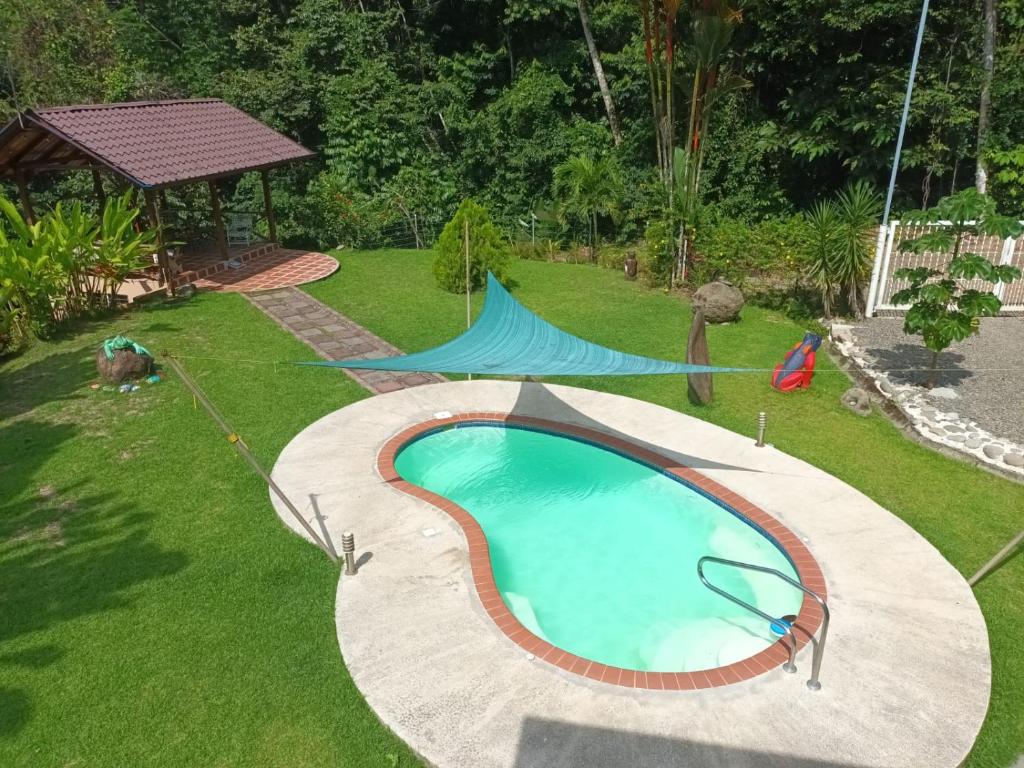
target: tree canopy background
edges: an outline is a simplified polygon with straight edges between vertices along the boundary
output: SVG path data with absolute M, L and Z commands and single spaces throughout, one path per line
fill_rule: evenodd
M 274 174 L 283 232 L 294 239 L 342 241 L 348 228 L 381 226 L 395 211 L 447 218 L 462 198 L 474 196 L 500 220 L 516 221 L 549 204 L 554 167 L 571 156 L 613 154 L 625 177 L 621 238 L 640 235 L 654 178 L 655 150 L 639 11 L 633 0 L 592 0 L 588 14 L 620 120 L 623 141 L 615 147 L 582 29 L 578 3 L 567 0 L 144 0 L 0 0 L 0 37 L 5 68 L 0 86 L 0 110 L 7 119 L 20 108 L 87 102 L 209 96 L 225 99 L 320 153 L 320 163 Z M 728 56 L 731 69 L 750 83 L 716 106 L 701 185 L 705 201 L 724 216 L 753 220 L 799 210 L 857 178 L 883 187 L 888 178 L 921 0 L 756 0 L 744 4 Z M 897 208 L 923 208 L 949 192 L 975 183 L 985 1 L 935 0 L 928 18 L 897 192 Z M 990 192 L 1009 214 L 1024 198 L 1024 0 L 1003 0 L 999 4 L 991 124 L 982 152 L 991 165 Z M 88 195 L 85 181 L 53 180 L 53 196 Z M 235 198 L 258 200 L 258 188 L 242 182 Z M 677 67 L 685 74 L 687 51 L 682 43 Z M 678 88 L 684 104 L 688 79 L 681 75 Z M 688 22 L 684 3 L 678 28 Z

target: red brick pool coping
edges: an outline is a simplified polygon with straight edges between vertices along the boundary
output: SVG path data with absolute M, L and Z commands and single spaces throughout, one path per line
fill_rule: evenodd
M 530 427 L 599 444 L 663 470 L 715 497 L 761 529 L 783 548 L 806 587 L 827 598 L 825 580 L 818 564 L 801 540 L 776 519 L 730 490 L 692 469 L 655 452 L 615 436 L 573 425 L 520 415 L 494 412 L 469 412 L 419 423 L 402 431 L 387 441 L 377 456 L 377 468 L 383 480 L 396 489 L 427 502 L 447 513 L 460 525 L 467 541 L 473 580 L 482 606 L 501 631 L 526 652 L 565 671 L 598 681 L 624 687 L 657 690 L 694 690 L 728 685 L 750 679 L 776 668 L 788 660 L 788 647 L 784 639 L 753 656 L 726 666 L 691 672 L 648 672 L 611 666 L 577 656 L 547 642 L 526 629 L 508 609 L 495 583 L 486 536 L 474 517 L 458 504 L 402 479 L 395 468 L 395 458 L 404 445 L 424 433 L 452 424 L 483 421 Z M 798 647 L 803 647 L 819 628 L 823 617 L 820 606 L 806 594 L 793 627 Z

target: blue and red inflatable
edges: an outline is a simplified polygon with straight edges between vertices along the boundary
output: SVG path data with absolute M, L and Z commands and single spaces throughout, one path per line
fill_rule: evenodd
M 775 367 L 772 379 L 772 387 L 783 392 L 809 388 L 814 372 L 816 352 L 822 342 L 822 337 L 816 334 L 807 332 L 802 341 L 798 343 L 786 353 L 784 361 Z

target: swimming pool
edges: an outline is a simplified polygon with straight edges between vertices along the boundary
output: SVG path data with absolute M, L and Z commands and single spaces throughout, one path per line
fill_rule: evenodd
M 610 447 L 611 440 L 591 440 L 535 426 L 494 420 L 467 420 L 440 427 L 425 427 L 393 449 L 394 474 L 469 513 L 486 538 L 490 569 L 502 604 L 529 635 L 542 641 L 535 647 L 559 649 L 566 655 L 613 668 L 640 672 L 685 673 L 737 665 L 777 647 L 778 639 L 763 620 L 705 588 L 697 578 L 696 563 L 705 554 L 769 566 L 798 579 L 800 574 L 782 545 L 760 526 L 715 495 L 656 462 L 637 461 L 637 452 Z M 770 576 L 708 564 L 704 570 L 714 582 L 773 616 L 798 615 L 804 598 L 797 590 Z M 527 647 L 506 624 L 487 607 L 505 632 Z

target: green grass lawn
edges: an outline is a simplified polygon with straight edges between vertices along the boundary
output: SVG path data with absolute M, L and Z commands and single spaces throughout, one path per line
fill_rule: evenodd
M 91 392 L 93 350 L 103 338 L 122 331 L 156 351 L 174 350 L 268 467 L 291 436 L 323 414 L 366 395 L 338 372 L 272 364 L 312 358 L 312 352 L 235 295 L 200 295 L 178 306 L 155 307 L 88 325 L 0 365 L 0 766 L 411 766 L 419 763 L 379 722 L 354 689 L 338 653 L 332 614 L 338 572 L 318 550 L 286 531 L 270 508 L 266 490 L 174 379 L 127 395 Z M 922 532 L 966 575 L 982 563 L 1019 528 L 1024 488 L 916 446 L 880 417 L 856 418 L 837 403 L 848 382 L 825 359 L 812 391 L 784 396 L 770 391 L 766 375 L 717 376 L 715 405 L 698 410 L 686 403 L 683 377 L 587 378 L 566 382 L 644 398 L 752 435 L 757 410 L 769 412 L 769 440 L 857 486 Z M 554 323 L 601 343 L 649 355 L 681 359 L 689 314 L 679 299 L 624 282 L 618 273 L 585 266 L 516 262 L 514 295 Z M 426 252 L 345 253 L 339 273 L 308 290 L 409 352 L 431 346 L 463 329 L 464 299 L 435 290 Z M 1005 768 L 1024 748 L 1024 663 L 1018 651 L 1024 619 L 1024 559 L 1018 556 L 976 589 L 990 630 L 995 669 L 992 710 L 969 765 Z M 779 314 L 747 308 L 742 323 L 709 330 L 714 363 L 770 367 L 803 331 Z
M 937 547 L 964 574 L 969 576 L 1021 528 L 1024 487 L 912 443 L 882 416 L 858 417 L 839 405 L 839 396 L 851 383 L 823 354 L 813 388 L 805 393 L 781 394 L 770 389 L 768 374 L 716 375 L 715 403 L 702 409 L 686 402 L 684 376 L 560 379 L 556 381 L 640 398 L 695 415 L 735 431 L 753 435 L 757 411 L 767 411 L 769 440 L 782 449 L 842 478 L 909 523 Z M 675 297 L 624 281 L 620 273 L 591 266 L 522 261 L 513 264 L 514 295 L 524 304 L 562 328 L 607 346 L 656 357 L 683 359 L 690 314 L 687 306 Z M 306 287 L 309 293 L 363 324 L 406 351 L 425 349 L 450 338 L 465 328 L 465 297 L 446 294 L 435 287 L 427 251 L 341 252 L 341 270 L 326 280 Z M 1024 557 L 1017 556 L 976 588 L 988 624 L 994 668 L 992 699 L 988 719 L 967 765 L 1006 768 L 1024 749 L 1024 655 L 1020 651 L 1024 628 Z M 709 328 L 708 337 L 713 364 L 771 368 L 804 331 L 780 313 L 747 307 L 740 323 Z M 483 296 L 474 295 L 474 312 L 479 311 Z
M 127 395 L 92 392 L 93 351 L 102 339 L 121 330 L 156 352 L 165 349 L 202 356 L 271 359 L 309 358 L 309 351 L 237 295 L 199 295 L 184 305 L 125 314 L 113 322 L 94 323 L 65 340 L 41 344 L 0 368 L 0 766 L 35 768 L 54 766 L 407 766 L 419 763 L 376 719 L 350 681 L 338 651 L 332 612 L 339 571 L 317 550 L 285 529 L 269 506 L 267 491 L 175 379 Z M 344 375 L 320 370 L 188 360 L 186 365 L 268 467 L 290 438 L 315 418 L 366 395 Z

